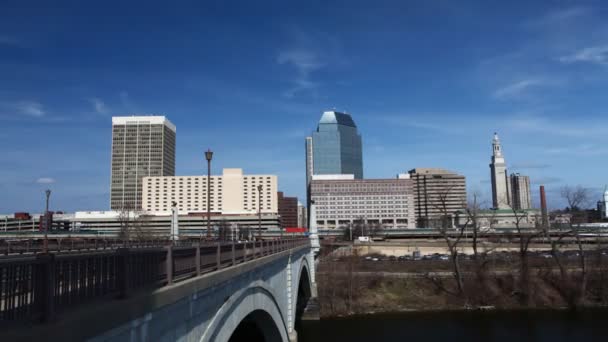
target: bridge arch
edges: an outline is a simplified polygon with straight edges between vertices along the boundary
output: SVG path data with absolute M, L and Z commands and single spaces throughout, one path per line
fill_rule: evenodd
M 256 310 L 246 316 L 239 324 L 230 337 L 229 342 L 247 342 L 254 341 L 277 342 L 282 342 L 281 335 L 279 330 L 272 318 L 266 311 Z
M 265 341 L 288 341 L 288 333 L 287 326 L 273 290 L 261 281 L 255 281 L 248 288 L 240 290 L 230 297 L 225 302 L 216 313 L 200 339 L 201 342 L 214 341 L 237 341 L 241 333 L 245 331 L 263 335 Z M 230 339 L 236 331 L 235 339 Z
M 297 273 L 294 284 L 296 284 L 292 292 L 292 302 L 294 305 L 293 316 L 291 322 L 294 322 L 294 329 L 296 323 L 299 322 L 308 302 L 312 295 L 312 285 L 310 271 L 310 267 L 308 262 L 308 258 L 304 254 L 299 261 L 299 270 Z

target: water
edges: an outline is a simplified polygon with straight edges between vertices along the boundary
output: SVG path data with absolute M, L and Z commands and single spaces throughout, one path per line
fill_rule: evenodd
M 333 342 L 346 341 L 352 342 L 407 341 L 423 342 L 438 341 L 503 341 L 507 342 L 542 341 L 552 342 L 565 341 L 608 341 L 608 310 L 596 310 L 580 312 L 556 311 L 471 311 L 377 314 L 335 319 L 324 319 L 320 321 L 304 321 L 298 332 L 298 342 L 329 341 Z

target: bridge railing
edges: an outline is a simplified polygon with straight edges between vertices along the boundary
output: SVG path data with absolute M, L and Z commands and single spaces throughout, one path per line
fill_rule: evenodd
M 23 239 L 12 240 L 8 239 L 0 240 L 0 256 L 5 255 L 18 255 L 35 254 L 49 252 L 80 252 L 96 250 L 100 250 L 124 248 L 139 248 L 162 247 L 168 244 L 170 240 L 164 239 L 155 239 L 135 240 L 127 241 L 115 238 L 91 238 L 87 239 L 81 238 L 49 238 L 45 248 L 43 239 Z M 191 246 L 192 240 L 185 242 Z
M 310 241 L 306 237 L 297 239 L 283 239 L 236 243 L 234 242 L 198 243 L 188 246 L 184 245 L 156 247 L 119 248 L 112 250 L 95 250 L 84 253 L 43 253 L 19 258 L 11 257 L 0 258 L 0 329 L 3 325 L 19 323 L 52 321 L 63 312 L 94 301 L 125 298 L 140 290 L 158 288 L 186 279 L 298 247 L 310 245 Z

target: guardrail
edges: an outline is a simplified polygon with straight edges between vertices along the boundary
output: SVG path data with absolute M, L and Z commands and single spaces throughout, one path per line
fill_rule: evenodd
M 0 257 L 8 255 L 21 254 L 34 254 L 50 252 L 75 252 L 124 248 L 136 248 L 163 247 L 172 242 L 167 239 L 128 240 L 113 238 L 64 238 L 60 239 L 54 238 L 48 238 L 46 248 L 43 239 L 4 240 L 0 240 Z M 192 243 L 200 240 L 189 240 L 185 241 L 175 241 L 182 244 L 187 243 Z
M 46 322 L 54 320 L 62 312 L 95 300 L 118 298 L 125 298 L 138 290 L 158 288 L 186 279 L 259 258 L 310 244 L 310 240 L 299 238 L 236 243 L 208 243 L 184 246 L 121 248 L 74 254 L 50 253 L 43 253 L 26 257 L 0 259 L 0 326 L 22 322 Z

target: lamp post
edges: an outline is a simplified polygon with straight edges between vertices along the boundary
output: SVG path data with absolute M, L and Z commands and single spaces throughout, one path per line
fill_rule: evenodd
M 213 152 L 209 149 L 205 153 L 205 157 L 207 161 L 208 167 L 207 188 L 207 236 L 208 240 L 211 236 L 210 225 L 210 190 L 211 192 L 210 185 L 210 169 L 211 161 L 213 156 Z
M 44 243 L 43 250 L 44 248 L 44 253 L 48 252 L 48 237 L 47 232 L 48 234 L 49 214 L 49 200 L 51 192 L 51 191 L 52 190 L 49 189 L 45 190 L 46 200 L 44 219 Z
M 257 188 L 258 192 L 258 239 L 261 240 L 261 207 L 262 191 L 263 187 L 262 184 L 259 184 Z

